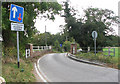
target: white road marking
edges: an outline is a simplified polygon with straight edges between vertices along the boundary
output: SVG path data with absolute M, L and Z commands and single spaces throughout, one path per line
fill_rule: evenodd
M 37 66 L 39 70 L 43 76 L 43 77 L 47 79 L 46 81 L 48 82 L 51 82 L 48 78 L 43 72 L 40 68 L 39 64 L 40 60 L 44 58 L 46 56 L 42 56 L 44 57 L 39 58 L 37 62 Z M 50 54 L 49 53 L 49 55 L 50 55 Z M 47 81 L 47 80 L 48 80 L 49 81 Z
M 47 82 L 39 72 L 37 68 L 36 63 L 34 63 L 35 69 L 40 78 L 41 78 L 43 82 Z

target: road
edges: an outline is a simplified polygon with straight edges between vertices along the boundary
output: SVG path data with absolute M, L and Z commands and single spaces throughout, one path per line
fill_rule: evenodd
M 118 82 L 118 70 L 110 68 L 98 66 L 96 65 L 92 65 L 84 63 L 79 62 L 72 60 L 65 55 L 65 53 L 57 53 L 53 54 L 48 54 L 42 57 L 39 61 L 39 67 L 42 73 L 46 78 L 48 80 L 51 82 Z

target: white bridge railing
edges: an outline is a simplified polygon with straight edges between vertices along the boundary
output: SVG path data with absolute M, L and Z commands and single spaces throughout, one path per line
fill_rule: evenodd
M 36 51 L 47 50 L 51 50 L 52 48 L 52 46 L 33 46 L 33 52 Z
M 32 46 L 32 49 L 26 49 L 26 58 L 30 57 L 31 53 L 37 51 L 50 50 L 52 49 L 52 46 Z M 32 50 L 32 51 L 31 52 L 31 50 Z

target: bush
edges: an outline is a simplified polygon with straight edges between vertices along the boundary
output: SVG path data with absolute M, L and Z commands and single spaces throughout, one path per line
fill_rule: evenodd
M 60 44 L 57 39 L 54 44 L 54 47 L 53 48 L 57 50 L 55 51 L 59 51 L 62 52 L 62 47 L 61 49 Z
M 71 42 L 70 41 L 66 41 L 63 43 L 63 47 L 65 52 L 69 52 L 70 50 Z
M 14 47 L 3 47 L 3 57 L 6 57 L 17 58 L 17 48 L 13 46 Z M 19 56 L 21 57 L 25 57 L 25 51 L 24 47 L 20 47 L 19 50 Z
M 17 49 L 14 47 L 7 47 L 2 49 L 5 49 L 3 50 L 4 52 L 3 56 L 6 57 L 17 57 Z

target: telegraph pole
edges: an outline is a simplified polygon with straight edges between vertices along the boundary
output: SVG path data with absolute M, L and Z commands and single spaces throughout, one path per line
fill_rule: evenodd
M 45 44 L 47 47 L 47 37 L 46 28 L 46 24 L 45 26 Z

